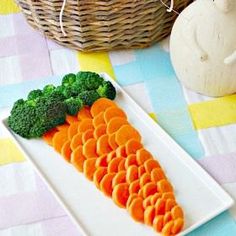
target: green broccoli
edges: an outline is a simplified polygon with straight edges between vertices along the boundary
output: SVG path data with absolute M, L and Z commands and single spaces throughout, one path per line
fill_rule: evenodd
M 72 85 L 75 81 L 76 79 L 76 75 L 72 73 L 68 73 L 70 74 L 65 75 L 62 80 L 62 86 L 64 86 L 64 87 Z
M 101 86 L 98 87 L 97 91 L 100 96 L 103 97 L 110 98 L 108 99 L 114 100 L 116 96 L 116 90 L 115 88 L 110 81 L 104 81 Z
M 41 96 L 42 95 L 42 91 L 39 89 L 35 89 L 37 90 L 33 90 L 30 92 L 29 93 L 27 97 L 28 100 L 34 100 Z
M 85 91 L 79 94 L 78 96 L 82 101 L 84 106 L 85 105 L 91 106 L 96 100 L 100 98 L 100 97 L 96 90 L 91 90 L 89 91 Z
M 43 94 L 46 95 L 50 95 L 56 88 L 54 85 L 50 84 L 48 85 L 46 85 L 43 89 Z
M 69 115 L 73 115 L 73 116 L 77 114 L 80 109 L 82 108 L 83 104 L 83 103 L 79 97 L 73 98 L 75 97 L 71 97 L 71 98 L 65 100 L 65 103 L 67 107 L 67 112 Z

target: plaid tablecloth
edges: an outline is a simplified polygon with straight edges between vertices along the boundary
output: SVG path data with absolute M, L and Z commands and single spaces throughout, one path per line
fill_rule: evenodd
M 178 82 L 171 65 L 168 50 L 168 40 L 147 49 L 120 51 L 105 53 L 82 53 L 70 50 L 57 45 L 29 27 L 19 10 L 12 0 L 0 0 L 0 108 L 3 109 L 12 105 L 13 101 L 23 96 L 32 88 L 41 87 L 52 80 L 55 75 L 60 75 L 70 72 L 76 72 L 80 69 L 101 72 L 106 72 L 119 82 L 132 97 L 188 152 L 192 155 L 195 160 L 215 178 L 232 197 L 236 199 L 236 95 L 216 99 L 202 96 L 187 90 Z M 24 236 L 61 236 L 81 235 L 66 214 L 31 167 L 6 134 L 0 131 L 0 236 Z M 236 227 L 235 223 L 236 211 L 235 206 L 225 212 L 190 234 L 198 236 L 231 236 L 236 235 Z

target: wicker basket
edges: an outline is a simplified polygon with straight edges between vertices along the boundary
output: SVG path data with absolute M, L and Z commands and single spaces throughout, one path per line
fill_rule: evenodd
M 170 31 L 177 14 L 173 12 L 169 13 L 166 8 L 159 0 L 71 0 L 67 0 L 63 15 L 63 28 L 67 35 L 65 37 L 62 33 L 59 21 L 59 17 L 63 0 L 17 0 L 30 25 L 44 33 L 47 37 L 56 41 L 60 44 L 81 51 L 96 51 L 127 48 L 141 48 L 146 47 L 162 39 L 168 35 Z M 179 12 L 185 8 L 193 0 L 175 0 L 174 9 Z M 171 0 L 163 0 L 168 6 Z

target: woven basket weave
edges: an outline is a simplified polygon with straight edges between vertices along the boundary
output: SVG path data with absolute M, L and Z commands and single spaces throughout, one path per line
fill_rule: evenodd
M 62 6 L 63 0 L 17 0 L 30 25 L 39 30 L 47 36 L 62 45 L 81 51 L 96 51 L 126 48 L 141 48 L 146 47 L 166 37 L 170 32 L 172 26 L 177 14 L 173 12 L 170 13 L 166 11 L 166 7 L 161 4 L 160 0 L 74 0 L 67 0 L 63 15 L 63 28 L 67 35 L 63 36 L 60 26 L 59 19 L 60 11 Z M 174 9 L 179 12 L 185 8 L 193 0 L 175 0 Z M 168 6 L 171 0 L 163 0 Z

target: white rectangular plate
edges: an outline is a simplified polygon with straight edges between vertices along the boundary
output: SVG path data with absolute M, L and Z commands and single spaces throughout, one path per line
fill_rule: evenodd
M 80 229 L 82 234 L 96 236 L 128 236 L 132 235 L 139 236 L 147 235 L 151 236 L 157 235 L 152 228 L 135 222 L 131 218 L 126 210 L 118 208 L 110 199 L 106 197 L 96 188 L 94 184 L 86 179 L 83 174 L 77 172 L 73 166 L 65 162 L 57 152 L 51 147 L 47 145 L 41 140 L 26 140 L 13 133 L 9 130 L 11 136 L 22 151 L 48 185 L 50 189 Z M 175 189 L 175 193 L 178 203 L 183 207 L 185 214 L 185 226 L 183 231 L 180 235 L 188 233 L 227 209 L 233 204 L 233 200 L 191 157 L 156 123 L 135 103 L 123 89 L 106 74 L 102 74 L 104 78 L 111 81 L 117 90 L 117 95 L 116 102 L 126 111 L 129 120 L 140 132 L 143 138 L 143 145 L 155 156 L 162 166 Z M 2 119 L 3 126 L 8 130 L 6 120 Z

